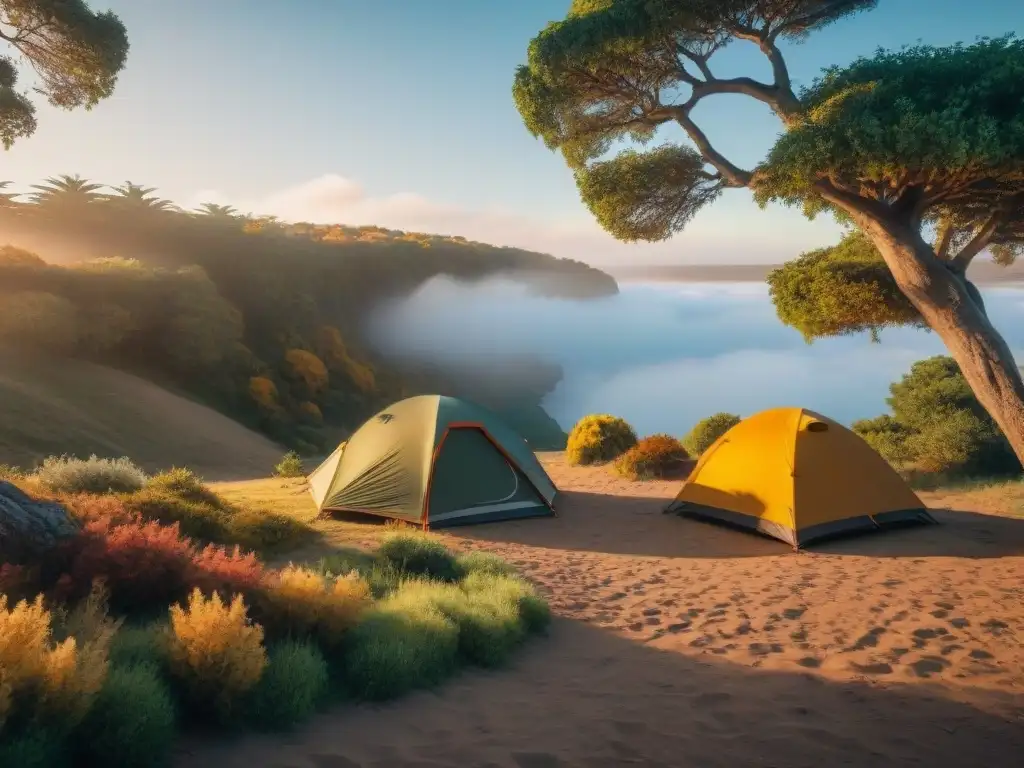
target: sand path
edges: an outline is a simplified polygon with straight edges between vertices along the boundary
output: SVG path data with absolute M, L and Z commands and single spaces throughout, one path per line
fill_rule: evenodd
M 559 517 L 461 529 L 449 537 L 457 547 L 485 547 L 513 561 L 541 585 L 559 616 L 548 639 L 536 641 L 501 673 L 465 673 L 436 693 L 420 693 L 384 707 L 342 708 L 285 737 L 250 737 L 232 744 L 186 746 L 177 764 L 185 767 L 362 768 L 468 766 L 556 768 L 639 765 L 706 768 L 918 765 L 999 768 L 1020 765 L 1024 740 L 1024 520 L 938 511 L 943 526 L 900 531 L 827 544 L 810 553 L 794 554 L 781 543 L 659 513 L 678 483 L 628 483 L 601 469 L 570 469 L 557 456 L 544 459 L 563 494 Z

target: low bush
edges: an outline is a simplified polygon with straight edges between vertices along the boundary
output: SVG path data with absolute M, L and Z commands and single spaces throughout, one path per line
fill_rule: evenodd
M 206 593 L 217 591 L 226 596 L 236 593 L 249 594 L 260 587 L 265 575 L 264 566 L 253 552 L 243 552 L 237 545 L 232 551 L 216 545 L 208 545 L 195 552 L 192 558 L 193 567 L 190 574 L 190 585 L 199 588 Z
M 510 600 L 516 604 L 525 629 L 529 632 L 535 633 L 544 631 L 550 623 L 551 619 L 550 607 L 531 584 L 520 577 L 482 573 L 474 573 L 463 579 L 462 586 L 468 593 L 486 595 L 486 599 L 495 601 Z
M 698 458 L 715 442 L 730 429 L 742 420 L 738 415 L 725 412 L 719 412 L 700 421 L 696 424 L 682 441 L 684 446 L 691 456 Z
M 586 416 L 576 423 L 569 435 L 566 448 L 566 459 L 570 465 L 585 465 L 613 460 L 627 451 L 637 443 L 637 437 L 632 427 L 623 419 L 605 414 Z
M 226 518 L 220 543 L 235 544 L 267 554 L 271 554 L 291 550 L 315 538 L 317 532 L 312 527 L 289 516 L 267 510 L 252 508 L 240 508 L 232 511 Z
M 526 632 L 520 619 L 518 602 L 505 593 L 497 590 L 464 590 L 459 585 L 425 581 L 411 581 L 402 585 L 391 601 L 396 606 L 432 605 L 458 626 L 458 653 L 465 661 L 488 667 L 496 667 L 503 663 L 525 636 Z
M 111 459 L 97 457 L 95 454 L 84 460 L 71 456 L 53 456 L 46 458 L 35 473 L 38 480 L 45 489 L 58 493 L 92 493 L 96 494 L 138 491 L 146 485 L 148 478 L 145 472 L 126 457 Z
M 310 641 L 288 640 L 273 645 L 268 652 L 268 665 L 259 682 L 252 690 L 249 702 L 249 716 L 253 722 L 266 729 L 286 729 L 308 719 L 325 697 L 329 679 L 328 665 L 321 649 Z
M 264 589 L 257 602 L 256 609 L 264 623 L 276 635 L 314 635 L 327 647 L 337 647 L 346 634 L 356 623 L 371 601 L 370 586 L 357 574 L 330 576 L 301 566 L 290 565 L 268 577 Z
M 296 451 L 288 451 L 274 469 L 274 475 L 279 477 L 288 478 L 296 478 L 305 476 L 302 458 Z
M 362 621 L 350 632 L 342 660 L 347 687 L 355 696 L 369 700 L 390 699 L 416 689 L 435 687 L 451 674 L 457 663 L 459 632 L 457 625 L 432 604 L 401 599 L 401 589 L 366 612 Z
M 267 665 L 267 655 L 263 643 L 263 628 L 249 620 L 246 604 L 240 594 L 226 604 L 216 593 L 207 598 L 197 589 L 190 594 L 187 606 L 173 605 L 170 610 L 171 625 L 168 646 L 169 670 L 191 714 L 200 718 L 212 717 L 221 722 L 231 721 L 238 713 L 238 708 L 244 697 L 259 681 Z
M 161 491 L 178 499 L 195 503 L 206 504 L 216 508 L 221 508 L 223 502 L 219 496 L 204 483 L 203 479 L 189 469 L 176 467 L 151 477 L 148 486 L 154 490 Z
M 7 595 L 0 594 L 0 730 L 13 723 L 15 737 L 25 726 L 40 725 L 47 728 L 63 729 L 77 724 L 85 716 L 101 687 L 107 671 L 109 646 L 118 626 L 107 618 L 101 592 L 95 591 L 71 614 L 52 613 L 44 605 L 41 595 L 31 602 L 22 600 L 9 608 Z
M 460 576 L 464 577 L 474 573 L 485 573 L 495 575 L 516 575 L 516 569 L 497 555 L 483 550 L 476 550 L 471 552 L 461 553 L 455 557 Z
M 381 557 L 360 551 L 348 553 L 337 553 L 321 559 L 317 566 L 317 571 L 329 577 L 345 574 L 356 573 L 365 580 L 374 599 L 382 599 L 396 590 L 405 576 L 402 570 L 393 563 Z
M 112 768 L 154 768 L 168 764 L 176 734 L 175 711 L 170 691 L 154 667 L 145 664 L 129 666 L 113 666 L 80 727 L 76 730 L 74 742 L 77 755 L 85 764 Z
M 200 541 L 218 544 L 235 545 L 265 553 L 272 553 L 299 546 L 317 535 L 311 527 L 286 515 L 262 510 L 234 506 L 200 483 L 181 482 L 182 476 L 175 477 L 168 472 L 142 491 L 122 497 L 127 509 L 145 520 L 155 520 L 165 524 L 177 523 L 184 535 Z M 175 474 L 188 471 L 174 470 Z
M 679 472 L 683 464 L 690 457 L 680 441 L 666 434 L 656 434 L 642 439 L 614 462 L 613 467 L 617 474 L 632 480 L 644 480 L 670 477 Z
M 166 669 L 168 658 L 169 627 L 166 621 L 153 621 L 145 624 L 122 625 L 112 640 L 109 653 L 111 667 L 129 667 L 148 666 L 154 669 L 161 670 Z
M 455 557 L 439 540 L 421 532 L 411 532 L 393 531 L 384 536 L 377 552 L 383 560 L 409 576 L 421 576 L 448 582 L 456 581 L 461 574 Z

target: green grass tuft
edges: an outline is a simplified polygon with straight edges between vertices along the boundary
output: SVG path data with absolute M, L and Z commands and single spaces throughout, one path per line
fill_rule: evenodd
M 460 572 L 455 556 L 438 540 L 425 533 L 393 532 L 385 535 L 377 551 L 378 555 L 404 573 L 410 576 L 420 576 L 447 582 L 454 582 L 459 578 Z
M 549 605 L 536 591 L 532 585 L 521 577 L 480 573 L 474 573 L 466 577 L 461 584 L 469 594 L 477 593 L 489 596 L 485 599 L 497 601 L 508 600 L 516 604 L 525 629 L 532 633 L 544 631 L 551 622 L 551 614 Z
M 176 735 L 175 712 L 169 689 L 154 667 L 144 664 L 133 666 L 112 666 L 102 688 L 75 736 L 75 746 L 81 760 L 87 765 L 103 766 L 107 768 L 154 768 L 168 763 Z
M 309 641 L 287 640 L 273 646 L 268 651 L 269 663 L 258 684 L 252 692 L 249 707 L 251 719 L 258 725 L 268 730 L 287 729 L 311 717 L 325 697 L 329 678 L 328 665 L 322 652 L 318 646 Z
M 515 575 L 517 572 L 515 568 L 500 557 L 490 552 L 479 550 L 459 554 L 455 557 L 460 576 L 464 577 L 473 573 L 484 573 L 496 575 Z
M 394 698 L 413 690 L 437 686 L 453 672 L 457 663 L 459 628 L 433 604 L 400 599 L 400 591 L 367 612 L 361 622 L 350 632 L 343 661 L 345 682 L 349 690 L 357 697 L 369 700 L 384 700 Z

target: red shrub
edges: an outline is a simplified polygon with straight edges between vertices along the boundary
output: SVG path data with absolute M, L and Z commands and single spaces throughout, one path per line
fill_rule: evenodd
M 60 501 L 67 508 L 70 513 L 84 525 L 92 523 L 105 523 L 109 525 L 117 525 L 137 521 L 138 515 L 127 509 L 121 499 L 112 495 L 76 494 L 63 497 Z
M 237 593 L 249 594 L 260 586 L 264 575 L 264 569 L 262 564 L 252 552 L 243 553 L 237 545 L 233 551 L 213 545 L 208 545 L 193 555 L 193 572 L 191 577 L 192 585 L 199 588 L 206 593 L 217 591 L 227 596 Z
M 187 596 L 194 568 L 193 557 L 195 550 L 190 540 L 181 536 L 177 525 L 163 526 L 155 522 L 144 523 L 133 522 L 116 525 L 97 520 L 86 525 L 77 548 L 71 555 L 69 569 L 58 585 L 58 598 L 71 599 L 85 596 L 95 580 L 102 580 L 109 591 L 111 607 L 117 611 L 146 610 L 167 606 Z

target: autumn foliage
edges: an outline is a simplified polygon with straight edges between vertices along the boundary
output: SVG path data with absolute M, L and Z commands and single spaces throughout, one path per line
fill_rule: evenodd
M 689 454 L 678 439 L 666 434 L 655 434 L 641 439 L 638 443 L 616 459 L 613 466 L 617 473 L 632 480 L 643 480 L 669 477 L 680 473 L 689 458 Z

